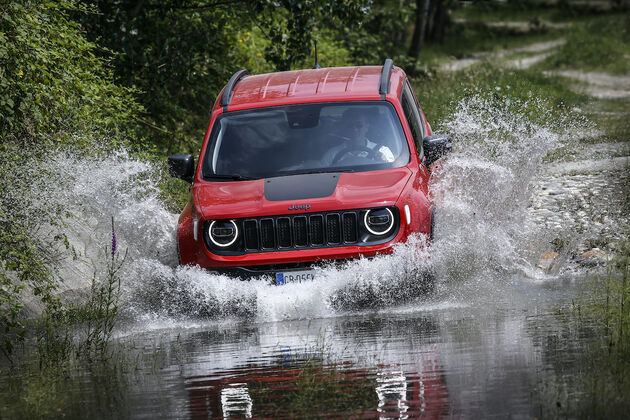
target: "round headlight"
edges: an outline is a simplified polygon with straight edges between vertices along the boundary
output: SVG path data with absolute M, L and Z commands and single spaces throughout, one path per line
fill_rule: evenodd
M 236 224 L 232 219 L 228 221 L 212 221 L 208 228 L 208 235 L 213 244 L 219 247 L 229 247 L 238 239 L 238 228 Z
M 394 224 L 394 218 L 393 214 L 390 209 L 386 208 L 381 209 L 367 211 L 364 216 L 364 224 L 366 228 L 371 234 L 376 235 L 383 235 L 391 231 Z

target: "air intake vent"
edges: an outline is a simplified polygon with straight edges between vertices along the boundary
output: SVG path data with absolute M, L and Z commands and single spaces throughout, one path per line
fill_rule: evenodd
M 353 213 L 343 213 L 343 228 L 344 242 L 349 243 L 353 243 L 357 241 L 357 217 L 356 213 L 352 212 Z
M 277 218 L 277 227 L 278 239 L 279 247 L 286 248 L 291 247 L 292 243 L 292 236 L 290 219 L 287 217 Z
M 258 225 L 257 221 L 253 220 L 248 220 L 244 222 L 244 232 L 245 248 L 248 250 L 255 250 L 259 249 L 258 234 Z
M 311 243 L 314 245 L 324 245 L 324 237 L 323 216 L 321 215 L 314 215 L 310 217 L 311 229 Z
M 306 216 L 298 216 L 293 219 L 294 224 L 295 242 L 296 247 L 304 247 L 308 246 L 308 231 L 307 220 Z
M 262 219 L 260 222 L 261 237 L 262 247 L 264 249 L 271 249 L 275 248 L 275 234 L 274 223 L 273 219 Z
M 327 222 L 327 234 L 328 242 L 332 244 L 339 244 L 341 241 L 340 222 L 340 218 L 338 214 L 330 214 L 326 216 Z

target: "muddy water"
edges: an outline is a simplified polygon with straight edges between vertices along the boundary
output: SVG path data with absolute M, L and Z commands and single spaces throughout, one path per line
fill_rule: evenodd
M 600 266 L 629 231 L 626 196 L 628 169 L 628 148 L 599 146 L 554 164 L 542 164 L 543 156 L 556 148 L 575 150 L 581 135 L 591 129 L 579 121 L 561 120 L 538 126 L 511 109 L 515 103 L 494 103 L 474 96 L 461 103 L 453 117 L 441 127 L 456 136 L 457 148 L 432 181 L 431 190 L 437 205 L 435 239 L 428 249 L 423 237 L 414 238 L 388 256 L 351 262 L 346 267 L 320 267 L 313 282 L 274 287 L 264 278 L 244 282 L 191 267 L 176 267 L 175 228 L 176 216 L 165 210 L 159 198 L 156 168 L 121 153 L 102 159 L 89 159 L 60 154 L 46 163 L 50 181 L 41 180 L 48 198 L 61 201 L 80 221 L 69 223 L 66 232 L 80 258 L 68 258 L 59 271 L 67 296 L 81 295 L 96 271 L 97 278 L 104 271 L 103 250 L 110 240 L 112 215 L 116 221 L 119 249 L 129 252 L 122 272 L 121 315 L 115 333 L 114 358 L 96 371 L 79 368 L 72 372 L 64 414 L 82 416 L 203 418 L 292 416 L 412 418 L 424 414 L 431 417 L 532 417 L 550 414 L 550 408 L 579 398 L 571 384 L 582 367 L 583 348 L 598 335 L 585 321 L 576 326 L 565 319 L 585 276 Z M 426 297 L 417 282 L 427 269 L 436 274 L 436 294 Z

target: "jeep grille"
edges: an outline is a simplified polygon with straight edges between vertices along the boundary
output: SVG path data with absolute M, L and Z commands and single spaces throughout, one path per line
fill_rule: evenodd
M 307 213 L 276 216 L 268 216 L 253 218 L 233 219 L 242 231 L 242 236 L 232 249 L 217 249 L 206 239 L 206 243 L 213 252 L 223 255 L 240 255 L 249 253 L 319 248 L 338 247 L 350 245 L 366 246 L 384 243 L 394 238 L 398 231 L 399 223 L 398 210 L 394 211 L 395 221 L 393 230 L 382 237 L 376 237 L 369 234 L 363 226 L 363 216 L 368 209 L 336 211 L 320 213 Z

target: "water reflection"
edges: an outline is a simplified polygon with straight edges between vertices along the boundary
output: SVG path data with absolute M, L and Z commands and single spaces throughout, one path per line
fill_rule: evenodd
M 575 330 L 555 314 L 558 303 L 567 298 L 542 287 L 532 286 L 531 291 L 520 299 L 501 302 L 492 307 L 468 307 L 461 304 L 436 309 L 398 308 L 394 311 L 322 319 L 259 323 L 225 321 L 188 328 L 184 322 L 178 327 L 131 334 L 122 340 L 126 365 L 133 368 L 112 376 L 110 385 L 96 389 L 85 386 L 84 372 L 78 370 L 67 386 L 67 393 L 87 407 L 82 415 L 101 417 L 109 415 L 98 402 L 108 393 L 117 396 L 119 411 L 131 417 L 210 418 L 301 418 L 307 414 L 331 418 L 363 417 L 388 419 L 458 417 L 472 418 L 499 417 L 539 417 L 542 398 L 538 392 L 543 382 L 565 381 L 579 370 L 579 359 L 584 340 L 597 332 L 584 328 Z M 115 391 L 121 376 L 126 384 L 124 394 Z M 535 298 L 538 294 L 554 296 L 548 300 Z
M 420 417 L 437 418 L 447 414 L 448 403 L 446 387 L 443 378 L 443 372 L 437 370 L 420 372 L 408 370 L 396 370 L 391 367 L 383 366 L 376 368 L 358 368 L 353 364 L 346 363 L 337 365 L 314 364 L 303 361 L 293 361 L 294 367 L 281 366 L 253 367 L 213 373 L 213 375 L 187 378 L 186 382 L 189 398 L 190 415 L 194 418 L 243 418 L 307 414 L 333 415 L 337 410 L 339 415 L 353 413 L 372 418 L 391 419 L 402 419 Z M 310 401 L 307 406 L 302 401 Z
M 190 412 L 193 418 L 233 418 L 298 416 L 305 413 L 344 417 L 350 414 L 372 418 L 397 419 L 425 416 L 436 418 L 448 414 L 448 394 L 439 358 L 439 348 L 435 342 L 439 335 L 438 318 L 432 315 L 417 314 L 412 317 L 365 316 L 327 320 L 299 321 L 261 325 L 258 331 L 248 329 L 228 347 L 223 340 L 214 341 L 218 336 L 207 331 L 192 333 L 181 343 L 188 348 L 198 347 L 194 363 L 189 363 L 185 386 L 188 393 Z M 226 369 L 217 369 L 218 365 L 227 367 L 224 355 L 230 359 L 233 367 Z M 221 349 L 227 350 L 227 354 L 221 355 Z
M 242 416 L 246 418 L 252 418 L 252 400 L 249 394 L 248 388 L 246 383 L 234 383 L 221 389 L 220 402 L 221 400 L 221 408 L 224 418 L 229 418 L 233 416 Z
M 376 391 L 379 400 L 377 412 L 378 410 L 381 419 L 398 418 L 408 418 L 407 412 L 409 408 L 407 404 L 407 380 L 402 371 L 395 371 L 391 372 L 379 372 L 377 375 L 377 384 Z

